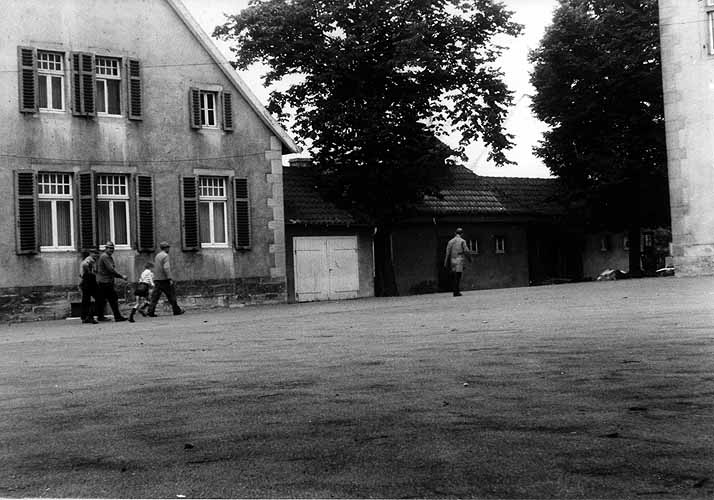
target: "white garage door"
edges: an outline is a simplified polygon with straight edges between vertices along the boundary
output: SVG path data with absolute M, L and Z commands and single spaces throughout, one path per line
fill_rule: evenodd
M 300 302 L 320 300 L 329 300 L 358 297 L 359 288 L 358 253 L 357 236 L 341 236 L 339 237 L 297 237 L 293 238 L 296 300 Z

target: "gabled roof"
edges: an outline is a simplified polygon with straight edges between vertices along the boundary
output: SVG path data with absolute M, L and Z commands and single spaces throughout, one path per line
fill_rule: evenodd
M 283 171 L 285 224 L 345 226 L 361 225 L 360 221 L 349 212 L 338 207 L 324 198 L 319 192 L 315 181 L 316 173 L 312 167 L 285 167 Z
M 535 216 L 560 215 L 564 213 L 564 209 L 557 201 L 556 195 L 557 186 L 556 179 L 532 178 L 492 177 L 479 176 L 462 165 L 452 168 L 452 178 L 440 191 L 440 196 L 427 196 L 417 208 L 418 213 L 425 215 L 527 215 Z
M 282 144 L 284 153 L 299 153 L 301 149 L 273 117 L 268 112 L 259 100 L 242 79 L 189 12 L 180 0 L 165 0 L 184 23 L 194 36 L 214 60 L 217 65 L 234 85 L 241 95 L 258 115 L 269 129 L 278 137 Z

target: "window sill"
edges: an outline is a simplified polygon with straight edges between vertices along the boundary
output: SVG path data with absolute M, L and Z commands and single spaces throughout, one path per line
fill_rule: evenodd
M 204 249 L 229 249 L 231 245 L 227 244 L 221 243 L 216 244 L 206 243 L 201 243 L 201 248 Z
M 38 112 L 42 114 L 50 114 L 61 115 L 66 114 L 66 110 L 46 109 L 40 108 L 39 107 Z
M 47 247 L 41 246 L 40 248 L 40 252 L 43 253 L 63 253 L 74 252 L 78 251 L 75 248 L 71 247 Z

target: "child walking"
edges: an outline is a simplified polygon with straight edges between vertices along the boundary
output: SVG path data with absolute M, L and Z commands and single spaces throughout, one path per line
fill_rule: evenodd
M 144 267 L 145 269 L 141 274 L 135 290 L 136 301 L 131 310 L 129 318 L 129 322 L 135 322 L 134 316 L 137 311 L 137 309 L 142 316 L 146 316 L 144 309 L 150 305 L 148 299 L 151 290 L 154 286 L 154 277 L 153 270 L 154 266 L 153 262 L 147 262 Z

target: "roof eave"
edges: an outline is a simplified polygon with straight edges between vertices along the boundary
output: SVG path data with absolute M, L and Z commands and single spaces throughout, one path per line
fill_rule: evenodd
M 256 96 L 242 79 L 189 12 L 180 0 L 166 0 L 183 22 L 213 59 L 216 64 L 233 84 L 250 106 L 258 115 L 269 129 L 275 134 L 282 144 L 282 154 L 300 153 L 302 150 L 275 119 L 271 116 Z

